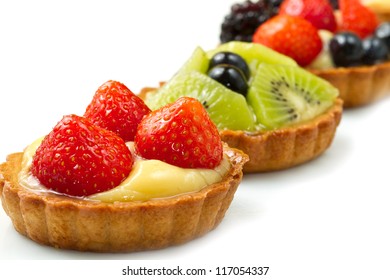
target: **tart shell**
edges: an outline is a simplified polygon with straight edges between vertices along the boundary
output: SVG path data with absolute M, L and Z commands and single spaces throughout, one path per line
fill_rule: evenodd
M 343 108 L 343 99 L 337 98 L 332 106 L 324 113 L 310 121 L 292 126 L 270 131 L 264 131 L 256 133 L 249 133 L 244 131 L 224 130 L 219 131 L 222 141 L 226 143 L 231 147 L 241 150 L 249 156 L 249 161 L 245 164 L 243 169 L 244 173 L 256 173 L 281 170 L 289 168 L 309 161 L 319 156 L 330 146 L 332 142 L 341 119 Z M 139 95 L 142 99 L 146 99 L 148 94 L 155 94 L 157 88 L 147 87 L 142 89 Z M 162 81 L 159 86 L 164 84 Z
M 267 131 L 254 134 L 249 134 L 243 131 L 238 131 L 226 130 L 220 131 L 221 139 L 230 146 L 241 150 L 248 154 L 250 160 L 244 167 L 244 172 L 247 173 L 273 171 L 285 169 L 307 162 L 321 155 L 332 143 L 337 127 L 340 122 L 342 114 L 342 99 L 337 99 L 333 106 L 323 114 L 308 122 L 299 124 L 292 126 L 271 131 Z
M 388 62 L 370 66 L 363 66 L 343 68 L 344 67 L 321 70 L 309 70 L 314 74 L 328 81 L 337 88 L 339 89 L 340 97 L 344 102 L 344 107 L 347 108 L 358 107 L 370 104 L 382 98 L 387 95 L 390 95 L 390 62 Z
M 197 192 L 179 195 L 171 198 L 151 200 L 144 202 L 120 202 L 110 203 L 98 202 L 45 192 L 35 192 L 19 185 L 18 180 L 23 153 L 15 153 L 8 156 L 6 161 L 0 165 L 0 195 L 5 212 L 11 219 L 15 229 L 22 234 L 38 243 L 64 249 L 70 249 L 82 251 L 111 252 L 126 252 L 157 249 L 184 243 L 201 236 L 218 226 L 222 220 L 242 179 L 242 168 L 249 158 L 239 150 L 224 147 L 231 164 L 231 169 L 221 182 L 208 186 Z
M 366 6 L 374 12 L 377 16 L 380 22 L 383 22 L 390 21 L 390 6 L 388 2 L 388 0 L 380 0 L 382 1 L 374 0 L 362 0 L 362 4 Z

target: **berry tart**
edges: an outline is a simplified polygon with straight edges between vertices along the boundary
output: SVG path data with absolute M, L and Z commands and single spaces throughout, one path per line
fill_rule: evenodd
M 260 0 L 254 3 L 248 0 L 232 6 L 230 14 L 225 17 L 221 26 L 221 44 L 230 41 L 249 41 L 267 46 L 294 59 L 300 65 L 320 77 L 327 80 L 338 88 L 345 107 L 357 107 L 372 103 L 390 93 L 390 23 L 380 21 L 367 2 L 362 3 L 358 0 L 341 0 L 337 1 L 323 0 L 290 0 L 278 1 L 277 5 L 270 3 L 274 1 Z M 252 24 L 250 30 L 246 27 L 253 21 L 249 15 L 254 13 L 263 20 L 256 27 Z M 240 37 L 240 33 L 245 34 L 245 38 Z M 272 9 L 263 7 L 272 5 Z
M 200 103 L 196 99 L 184 97 L 152 113 L 141 99 L 119 82 L 109 81 L 99 88 L 83 116 L 65 115 L 48 135 L 35 141 L 22 152 L 10 154 L 5 162 L 0 165 L 0 195 L 3 207 L 17 231 L 38 243 L 64 249 L 103 252 L 125 252 L 156 249 L 184 243 L 203 235 L 216 227 L 222 220 L 242 179 L 242 167 L 249 158 L 240 151 L 230 148 L 220 140 L 217 129 Z
M 206 52 L 198 46 L 184 65 L 170 80 L 156 88 L 144 88 L 140 94 L 150 108 L 156 109 L 183 96 L 189 96 L 198 99 L 206 109 L 219 131 L 222 140 L 230 146 L 241 150 L 249 156 L 249 162 L 244 165 L 244 172 L 263 172 L 284 169 L 306 162 L 319 156 L 329 147 L 333 139 L 342 114 L 342 100 L 338 98 L 338 90 L 329 83 L 300 67 L 290 58 L 260 44 L 232 41 Z

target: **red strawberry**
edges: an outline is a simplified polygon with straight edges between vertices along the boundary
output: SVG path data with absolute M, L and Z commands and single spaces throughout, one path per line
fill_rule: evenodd
M 311 0 L 284 0 L 280 7 L 279 14 L 285 14 L 293 16 L 298 16 L 303 18 L 307 20 L 313 24 L 317 29 L 324 29 L 328 30 L 332 32 L 336 31 L 337 27 L 336 19 L 334 14 L 333 9 L 328 0 L 319 0 L 315 1 Z
M 74 115 L 68 115 L 64 117 L 44 139 L 34 155 L 32 165 L 32 174 L 39 179 L 40 182 L 48 188 L 58 192 L 76 196 L 85 196 L 111 189 L 119 184 L 129 173 L 132 167 L 133 159 L 130 151 L 127 147 L 122 139 L 114 133 L 94 125 L 88 119 Z
M 294 59 L 300 66 L 305 66 L 312 62 L 320 52 L 322 48 L 322 41 L 318 34 L 318 31 L 311 23 L 304 19 L 299 17 L 286 15 L 277 15 L 267 21 L 258 27 L 253 37 L 253 42 L 262 44 Z
M 187 97 L 181 97 L 174 103 L 169 104 L 147 115 L 140 123 L 135 139 L 135 147 L 138 154 L 147 159 L 157 159 L 179 167 L 188 168 L 214 168 L 221 163 L 223 152 L 222 143 L 217 129 L 210 119 L 207 112 L 199 101 L 193 98 Z
M 372 34 L 379 24 L 379 21 L 375 13 L 365 6 L 361 4 L 359 0 L 339 0 L 340 9 L 341 13 L 341 22 L 340 31 L 349 31 L 354 32 L 362 39 Z
M 143 116 L 149 113 L 150 109 L 145 104 L 142 99 L 137 96 L 132 92 L 123 84 L 119 82 L 110 80 L 98 88 L 91 102 L 88 106 L 84 115 L 87 118 L 93 123 L 104 128 L 112 131 L 116 133 L 126 141 L 133 141 L 137 127 Z

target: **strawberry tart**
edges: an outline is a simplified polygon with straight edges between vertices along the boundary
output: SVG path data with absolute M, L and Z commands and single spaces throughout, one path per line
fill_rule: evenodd
M 109 81 L 99 88 L 83 116 L 66 115 L 58 122 L 50 133 L 28 145 L 24 151 L 10 154 L 5 162 L 0 165 L 0 195 L 3 207 L 17 231 L 38 243 L 64 249 L 103 252 L 124 252 L 157 249 L 184 243 L 203 235 L 216 227 L 222 220 L 242 179 L 242 168 L 249 158 L 240 151 L 230 148 L 221 141 L 217 129 L 200 103 L 193 98 L 184 98 L 153 112 L 123 84 L 115 81 Z

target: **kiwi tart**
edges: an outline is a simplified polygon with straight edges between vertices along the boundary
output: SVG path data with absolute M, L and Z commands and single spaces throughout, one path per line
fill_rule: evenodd
M 170 80 L 156 88 L 144 88 L 139 94 L 151 109 L 156 109 L 175 100 L 181 96 L 190 96 L 198 99 L 204 106 L 219 130 L 222 140 L 230 146 L 241 150 L 249 156 L 249 161 L 244 167 L 245 173 L 272 171 L 288 168 L 311 160 L 319 156 L 331 145 L 342 114 L 343 102 L 338 96 L 338 90 L 326 81 L 298 66 L 295 61 L 259 44 L 239 42 L 229 42 L 207 52 L 198 47 L 190 58 Z M 249 78 L 245 76 L 246 69 L 236 62 L 242 58 L 250 72 Z M 247 85 L 247 90 L 235 90 L 242 82 L 237 80 L 243 79 Z M 216 59 L 217 54 L 224 54 L 225 59 Z M 240 57 L 235 59 L 225 58 L 232 54 Z

